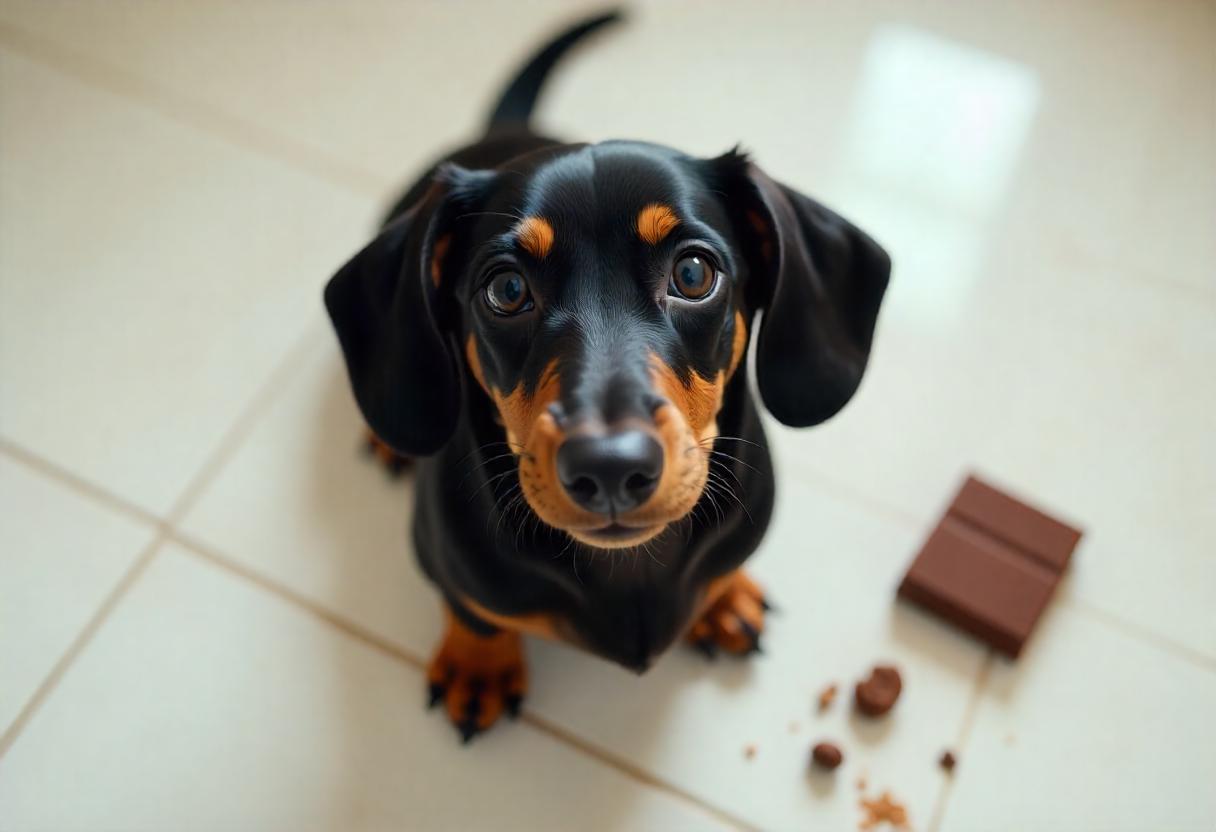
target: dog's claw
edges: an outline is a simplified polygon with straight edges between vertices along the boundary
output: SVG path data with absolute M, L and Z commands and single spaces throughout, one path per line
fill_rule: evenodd
M 522 700 L 522 696 L 517 694 L 509 694 L 504 699 L 504 707 L 507 714 L 511 719 L 517 718 L 521 712 Z
M 712 637 L 705 637 L 694 642 L 693 647 L 703 654 L 707 660 L 712 661 L 716 659 L 718 654 L 718 647 Z
M 741 630 L 750 643 L 750 646 L 747 652 L 759 652 L 759 644 L 760 632 L 750 623 L 741 617 L 737 619 Z
M 458 730 L 461 736 L 461 743 L 467 746 L 479 732 L 475 717 L 474 719 L 468 719 L 457 724 Z
M 432 709 L 438 704 L 444 700 L 446 689 L 443 685 L 436 683 L 429 684 L 429 694 L 427 708 Z

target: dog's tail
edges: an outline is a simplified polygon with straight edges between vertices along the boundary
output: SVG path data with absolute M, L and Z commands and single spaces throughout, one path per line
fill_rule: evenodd
M 620 21 L 624 14 L 619 10 L 612 10 L 579 23 L 554 39 L 532 57 L 513 79 L 501 95 L 489 120 L 488 129 L 492 130 L 506 126 L 526 126 L 538 99 L 544 81 L 556 63 L 575 43 L 594 31 L 608 24 Z

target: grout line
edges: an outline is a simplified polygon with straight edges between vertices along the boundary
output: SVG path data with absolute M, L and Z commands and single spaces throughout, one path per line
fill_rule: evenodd
M 220 553 L 208 545 L 178 530 L 168 530 L 166 539 L 180 546 L 191 554 L 219 568 L 253 584 L 262 590 L 318 618 L 354 639 L 367 645 L 390 658 L 396 659 L 424 672 L 427 666 L 426 658 L 384 637 L 265 575 Z
M 0 435 L 0 453 L 26 466 L 82 495 L 93 499 L 111 509 L 162 529 L 172 528 L 178 522 L 209 483 L 239 448 L 242 441 L 254 426 L 279 389 L 289 380 L 291 371 L 304 361 L 313 345 L 314 330 L 310 324 L 267 375 L 217 442 L 214 449 L 204 463 L 188 481 L 166 515 L 162 517 L 47 458 Z
M 166 540 L 175 539 L 173 526 L 215 474 L 221 469 L 255 423 L 272 396 L 287 379 L 289 371 L 303 361 L 312 342 L 313 329 L 310 325 L 269 374 L 219 441 L 216 448 L 183 490 L 164 520 L 128 501 L 7 440 L 0 439 L 1 452 L 66 486 L 115 510 L 152 524 L 158 530 L 156 535 L 103 601 L 0 738 L 0 757 L 4 756 L 42 704 L 151 562 Z
M 25 727 L 46 699 L 52 694 L 67 671 L 79 655 L 84 651 L 117 606 L 148 567 L 159 551 L 167 532 L 162 528 L 113 587 L 101 604 L 23 707 L 15 719 L 0 738 L 0 758 L 4 757 L 11 748 Z
M 21 446 L 6 438 L 0 437 L 0 453 L 50 479 L 54 480 L 85 497 L 90 498 L 117 512 L 160 528 L 166 524 L 163 519 L 132 502 L 107 490 L 101 486 L 34 452 Z
M 191 554 L 256 586 L 301 610 L 315 616 L 352 638 L 425 674 L 427 670 L 427 660 L 422 656 L 380 635 L 311 599 L 248 567 L 233 560 L 180 531 L 169 530 L 166 538 Z M 720 821 L 747 832 L 760 829 L 753 824 L 703 800 L 695 795 L 654 775 L 629 761 L 576 735 L 525 708 L 518 721 L 622 774 L 628 778 L 690 804 Z
M 976 675 L 971 694 L 967 703 L 956 742 L 952 750 L 956 757 L 965 757 L 964 750 L 969 738 L 978 710 L 982 695 L 995 664 L 996 654 L 992 648 L 988 648 Z M 953 787 L 956 774 L 950 771 L 945 777 L 938 794 L 930 821 L 926 828 L 928 832 L 937 832 L 943 820 L 946 806 Z
M 1064 597 L 1057 602 L 1076 612 L 1087 616 L 1110 628 L 1118 631 L 1124 636 L 1147 643 L 1182 660 L 1198 665 L 1206 670 L 1216 671 L 1216 659 L 1197 650 L 1151 630 L 1135 622 L 1123 619 L 1106 610 L 1078 597 Z
M 337 186 L 363 195 L 381 198 L 385 195 L 384 177 L 371 170 L 344 161 L 304 143 L 176 91 L 151 79 L 64 46 L 46 37 L 0 21 L 0 43 L 27 58 L 52 67 L 84 84 L 136 102 L 191 128 L 198 129 L 213 137 L 281 163 L 285 163 Z
M 205 461 L 182 490 L 165 517 L 165 524 L 171 528 L 176 526 L 215 476 L 221 471 L 257 423 L 276 395 L 291 378 L 293 373 L 305 362 L 316 341 L 316 332 L 311 320 L 302 333 L 277 362 L 222 435 Z
M 836 479 L 820 470 L 803 462 L 797 465 L 783 466 L 773 472 L 779 479 L 782 475 L 792 477 L 805 485 L 818 490 L 830 489 L 837 498 L 841 497 L 858 504 L 900 525 L 916 528 L 929 528 L 924 519 L 893 504 L 877 499 L 841 480 Z
M 695 795 L 654 775 L 626 759 L 607 750 L 530 711 L 521 712 L 520 720 L 551 737 L 572 747 L 635 780 L 669 794 L 673 797 L 694 805 L 719 820 L 749 832 L 758 832 L 761 828 L 735 815 L 706 802 Z

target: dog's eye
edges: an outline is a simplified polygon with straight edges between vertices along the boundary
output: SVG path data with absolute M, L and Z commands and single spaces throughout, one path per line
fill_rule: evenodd
M 531 307 L 531 298 L 528 285 L 523 276 L 516 272 L 506 271 L 497 274 L 485 285 L 484 294 L 487 303 L 494 312 L 503 315 L 514 315 Z
M 670 290 L 682 297 L 693 300 L 698 300 L 707 296 L 714 286 L 716 275 L 714 264 L 705 256 L 697 253 L 687 253 L 677 260 L 673 268 L 670 284 Z

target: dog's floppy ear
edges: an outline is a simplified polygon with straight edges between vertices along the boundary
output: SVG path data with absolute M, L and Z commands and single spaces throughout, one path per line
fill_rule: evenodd
M 387 224 L 376 238 L 338 271 L 325 288 L 325 303 L 340 341 L 355 398 L 370 428 L 383 441 L 404 455 L 427 455 L 439 450 L 453 433 L 459 413 L 461 390 L 455 345 L 451 332 L 451 310 L 446 308 L 436 256 L 442 254 L 442 227 L 449 218 L 459 175 L 472 173 L 454 168 L 437 172 L 434 185 L 415 205 Z
M 892 267 L 888 255 L 872 238 L 828 208 L 773 180 L 739 153 L 733 152 L 712 161 L 728 179 L 737 232 L 744 238 L 751 270 L 746 295 L 750 308 L 763 311 L 755 358 L 758 388 L 767 409 L 786 426 L 802 427 L 819 424 L 837 413 L 856 392 L 866 367 L 877 316 Z

